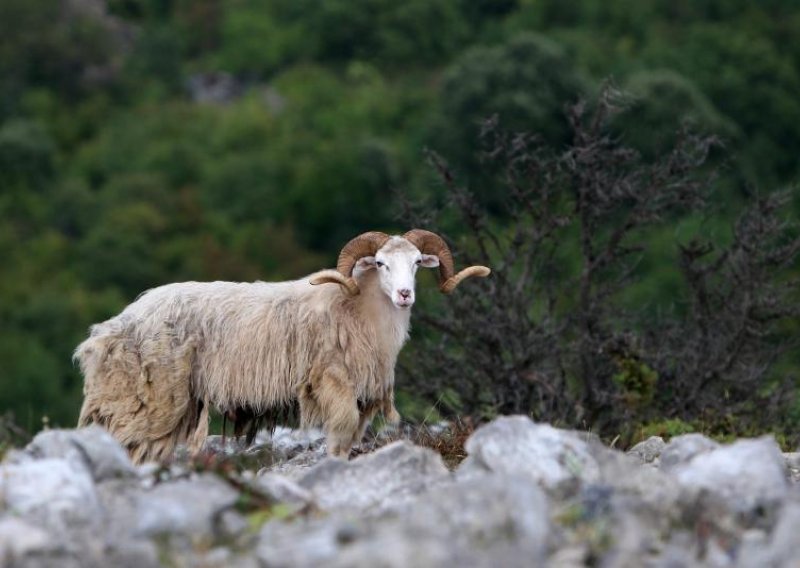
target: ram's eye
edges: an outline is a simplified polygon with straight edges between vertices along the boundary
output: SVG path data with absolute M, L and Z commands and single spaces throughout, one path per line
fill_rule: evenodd
M 386 265 L 385 264 L 385 263 L 381 261 L 376 261 L 376 265 L 379 269 L 380 268 Z
M 416 260 L 415 264 L 417 265 L 421 265 L 422 261 L 423 260 L 419 259 L 417 260 Z

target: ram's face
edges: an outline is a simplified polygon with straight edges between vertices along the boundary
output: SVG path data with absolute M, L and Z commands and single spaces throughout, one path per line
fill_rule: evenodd
M 408 309 L 415 303 L 415 278 L 417 270 L 421 267 L 431 268 L 439 266 L 439 258 L 434 255 L 423 254 L 407 240 L 400 237 L 392 237 L 374 256 L 364 257 L 357 262 L 357 269 L 364 270 L 376 269 L 382 291 L 398 309 Z

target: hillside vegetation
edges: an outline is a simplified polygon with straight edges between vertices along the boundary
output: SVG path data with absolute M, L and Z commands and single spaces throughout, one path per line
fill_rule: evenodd
M 0 410 L 10 410 L 25 429 L 35 432 L 43 423 L 74 426 L 81 397 L 81 377 L 69 358 L 91 324 L 113 315 L 148 287 L 180 280 L 266 280 L 292 278 L 333 263 L 339 246 L 364 229 L 402 230 L 415 221 L 447 233 L 461 262 L 472 255 L 496 268 L 495 277 L 446 300 L 424 291 L 398 377 L 402 412 L 413 420 L 441 414 L 469 414 L 481 419 L 511 411 L 632 441 L 644 435 L 703 430 L 720 436 L 777 430 L 791 446 L 800 431 L 797 265 L 799 197 L 794 187 L 800 173 L 800 13 L 794 0 L 657 0 L 652 2 L 584 0 L 327 0 L 3 0 L 0 14 Z M 419 287 L 431 289 L 432 278 L 424 276 Z

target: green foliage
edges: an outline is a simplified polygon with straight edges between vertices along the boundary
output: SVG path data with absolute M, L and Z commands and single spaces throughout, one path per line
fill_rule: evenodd
M 749 138 L 744 167 L 748 169 L 750 181 L 759 180 L 770 184 L 798 175 L 798 161 L 791 156 L 800 152 L 800 100 L 795 94 L 800 91 L 800 73 L 796 64 L 779 50 L 771 38 L 725 24 L 694 25 L 669 42 L 673 46 L 676 40 L 683 47 L 676 51 L 654 46 L 647 58 L 654 63 L 675 69 L 692 78 L 724 115 L 733 118 L 745 136 Z
M 144 84 L 157 91 L 163 89 L 166 94 L 176 93 L 182 85 L 183 74 L 182 59 L 182 46 L 179 37 L 170 26 L 153 26 L 146 28 L 138 39 L 130 56 L 127 60 L 127 73 L 129 81 L 138 83 L 140 89 Z
M 0 411 L 12 409 L 23 426 L 35 431 L 45 414 L 55 426 L 75 423 L 82 381 L 69 356 L 90 325 L 115 313 L 147 287 L 178 280 L 290 278 L 332 263 L 340 244 L 361 230 L 396 227 L 396 188 L 439 205 L 446 199 L 441 185 L 423 164 L 426 146 L 440 151 L 497 215 L 501 197 L 490 189 L 503 172 L 477 165 L 473 154 L 483 121 L 494 114 L 510 129 L 533 131 L 557 152 L 571 141 L 564 108 L 612 74 L 634 103 L 616 118 L 613 133 L 654 161 L 677 141 L 674 126 L 680 120 L 721 137 L 733 154 L 724 171 L 711 217 L 667 218 L 653 231 L 638 235 L 651 253 L 632 268 L 636 281 L 612 301 L 645 317 L 687 313 L 691 306 L 674 301 L 687 291 L 674 266 L 678 259 L 675 241 L 687 246 L 690 235 L 707 232 L 719 243 L 730 241 L 731 210 L 754 188 L 770 189 L 797 180 L 800 147 L 800 14 L 790 0 L 575 1 L 539 0 L 328 0 L 112 0 L 108 2 L 58 2 L 54 0 L 5 0 L 0 3 L 0 303 Z M 229 72 L 237 90 L 226 104 L 201 104 L 191 100 L 185 85 L 196 73 Z M 645 367 L 622 362 L 613 375 L 632 405 L 645 407 L 654 379 Z M 447 384 L 439 400 L 486 417 L 498 411 L 487 384 L 472 409 L 463 393 Z M 553 287 L 580 271 L 578 246 L 565 246 L 546 268 Z M 431 409 L 414 396 L 405 396 L 407 412 L 424 420 Z M 539 296 L 527 302 L 522 315 L 539 318 L 547 306 Z M 800 357 L 781 359 L 783 375 L 798 375 Z M 507 233 L 508 217 L 490 219 L 499 234 Z M 659 375 L 655 397 L 670 395 Z M 781 327 L 786 337 L 797 336 L 796 323 Z M 440 222 L 459 231 L 449 212 Z M 800 212 L 800 199 L 788 207 Z M 573 306 L 557 305 L 561 315 Z
M 43 127 L 39 124 L 26 120 L 18 119 L 9 121 L 0 126 L 0 185 L 8 190 L 12 188 L 41 190 L 53 176 L 55 167 L 55 148 L 52 141 Z
M 524 128 L 537 133 L 549 142 L 557 146 L 567 142 L 568 128 L 566 118 L 563 112 L 564 105 L 577 100 L 583 90 L 583 82 L 564 52 L 559 46 L 543 36 L 524 33 L 499 46 L 474 48 L 468 51 L 447 69 L 443 78 L 441 105 L 442 124 L 439 128 L 437 145 L 448 150 L 448 154 L 461 165 L 472 163 L 471 152 L 480 131 L 480 122 L 496 113 L 504 125 L 513 130 Z
M 626 141 L 652 159 L 673 147 L 676 142 L 676 122 L 683 122 L 693 129 L 719 135 L 723 139 L 730 140 L 736 138 L 738 134 L 735 124 L 721 115 L 710 101 L 691 81 L 672 71 L 659 70 L 641 72 L 630 76 L 623 89 L 633 97 L 633 103 L 624 110 L 616 119 L 616 124 L 622 136 Z
M 220 28 L 220 48 L 214 56 L 219 67 L 228 71 L 247 76 L 266 77 L 292 62 L 310 55 L 314 47 L 314 42 L 308 32 L 308 21 L 299 17 L 298 10 L 306 9 L 315 10 L 308 2 L 297 2 L 293 8 L 286 0 L 279 2 L 266 2 L 262 0 L 251 0 L 243 2 L 231 3 L 230 7 L 225 10 Z
M 377 60 L 391 65 L 400 64 L 428 64 L 440 62 L 454 51 L 466 38 L 466 23 L 456 4 L 448 0 L 411 0 L 407 2 L 395 2 L 391 0 L 332 0 L 316 6 L 315 12 L 309 32 L 318 43 L 318 57 L 337 61 L 353 59 Z
M 57 88 L 63 95 L 72 98 L 86 91 L 90 79 L 87 75 L 90 69 L 98 70 L 108 64 L 115 53 L 119 48 L 107 23 L 96 18 L 74 5 L 59 10 L 59 4 L 51 0 L 8 0 L 0 3 L 0 37 L 4 38 L 0 46 L 0 74 L 3 78 L 0 88 L 0 118 L 15 112 L 17 99 L 29 87 L 46 85 Z
M 660 436 L 668 439 L 679 435 L 697 432 L 694 426 L 679 419 L 665 419 L 643 424 L 638 431 L 638 439 L 634 439 L 633 443 L 646 439 L 652 436 Z
M 658 383 L 658 373 L 651 368 L 645 363 L 633 357 L 617 356 L 615 362 L 619 371 L 610 377 L 620 390 L 625 404 L 634 410 L 639 408 L 646 407 L 652 403 Z

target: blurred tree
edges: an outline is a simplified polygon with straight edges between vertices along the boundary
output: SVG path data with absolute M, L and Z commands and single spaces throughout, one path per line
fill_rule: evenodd
M 671 41 L 669 45 L 658 45 L 650 49 L 647 58 L 651 63 L 666 65 L 692 78 L 709 97 L 718 109 L 737 124 L 749 141 L 743 157 L 747 159 L 751 183 L 757 180 L 770 185 L 787 181 L 797 175 L 799 170 L 796 157 L 800 152 L 800 99 L 797 95 L 800 90 L 800 72 L 790 59 L 779 51 L 769 38 L 752 34 L 745 30 L 721 24 L 693 26 L 681 34 L 680 41 Z
M 81 244 L 80 251 L 79 269 L 85 274 L 85 279 L 89 285 L 100 288 L 108 285 L 124 290 L 126 297 L 134 297 L 142 291 L 168 280 L 158 261 L 157 244 L 165 235 L 167 220 L 149 204 L 133 202 L 105 211 Z
M 668 70 L 645 71 L 630 76 L 624 86 L 624 90 L 632 96 L 632 101 L 614 120 L 614 124 L 626 141 L 633 147 L 643 152 L 650 159 L 654 159 L 676 144 L 675 122 L 685 122 L 695 130 L 715 134 L 727 140 L 734 140 L 738 135 L 738 130 L 735 124 L 720 114 L 714 106 L 692 82 L 679 74 Z
M 41 416 L 49 412 L 54 413 L 55 423 L 65 426 L 74 426 L 74 420 L 65 410 L 77 407 L 80 399 L 73 392 L 67 405 L 61 401 L 65 393 L 57 378 L 64 365 L 57 359 L 52 351 L 38 341 L 36 337 L 16 329 L 12 332 L 0 332 L 0 357 L 3 361 L 0 371 L 0 383 L 3 387 L 0 391 L 0 408 L 14 409 L 17 419 L 24 428 L 35 431 L 41 427 Z
M 0 186 L 7 191 L 13 188 L 20 190 L 41 190 L 46 184 L 52 180 L 55 172 L 55 148 L 51 138 L 41 124 L 26 120 L 17 119 L 4 122 L 0 128 Z
M 19 98 L 23 91 L 30 86 L 50 86 L 63 96 L 73 98 L 113 76 L 112 59 L 119 53 L 125 42 L 124 34 L 116 33 L 115 22 L 95 16 L 91 10 L 82 10 L 77 5 L 53 0 L 4 0 L 0 5 L 0 64 L 0 74 L 3 78 L 0 88 L 0 118 L 16 111 Z
M 127 65 L 127 79 L 132 88 L 140 92 L 147 86 L 159 85 L 163 87 L 166 94 L 174 94 L 183 88 L 182 47 L 179 36 L 175 32 L 173 28 L 167 25 L 152 25 L 146 27 L 138 38 L 131 55 L 126 59 Z
M 476 48 L 468 52 L 447 70 L 442 90 L 441 110 L 448 121 L 447 126 L 459 130 L 452 135 L 453 140 L 475 139 L 481 121 L 495 114 L 511 129 L 529 127 L 550 143 L 557 144 L 565 142 L 568 136 L 567 122 L 563 109 L 564 101 L 576 100 L 584 86 L 579 74 L 574 70 L 560 47 L 539 35 L 523 34 L 504 45 L 492 48 Z
M 569 129 L 564 110 L 565 101 L 575 101 L 585 88 L 585 83 L 559 46 L 539 35 L 525 33 L 500 46 L 470 49 L 445 71 L 438 108 L 439 118 L 432 120 L 431 146 L 448 150 L 448 157 L 456 170 L 465 173 L 475 187 L 486 186 L 482 181 L 489 171 L 474 166 L 473 145 L 468 141 L 477 139 L 483 122 L 494 114 L 510 129 L 529 129 L 548 143 L 557 146 L 565 144 L 569 138 Z M 484 198 L 491 200 L 492 196 L 485 193 Z
M 334 60 L 363 59 L 390 65 L 423 65 L 442 61 L 466 40 L 467 23 L 456 3 L 449 0 L 413 0 L 398 3 L 391 0 L 332 0 L 317 6 L 310 34 L 317 39 L 318 50 L 317 55 L 320 60 Z
M 173 14 L 177 30 L 183 38 L 187 53 L 191 56 L 197 56 L 215 49 L 219 46 L 221 32 L 220 28 L 222 19 L 223 0 L 143 0 L 155 8 L 151 10 L 156 14 L 165 17 Z M 233 0 L 229 4 L 235 5 L 237 1 Z
M 289 63 L 308 57 L 315 51 L 315 41 L 308 31 L 308 18 L 301 18 L 297 12 L 298 6 L 291 8 L 285 0 L 278 2 L 269 2 L 262 0 L 250 0 L 246 1 L 229 3 L 225 7 L 221 27 L 221 43 L 215 59 L 218 67 L 245 77 L 258 78 L 268 77 Z M 314 12 L 317 8 L 310 6 L 306 7 Z M 307 2 L 295 2 L 306 6 Z

